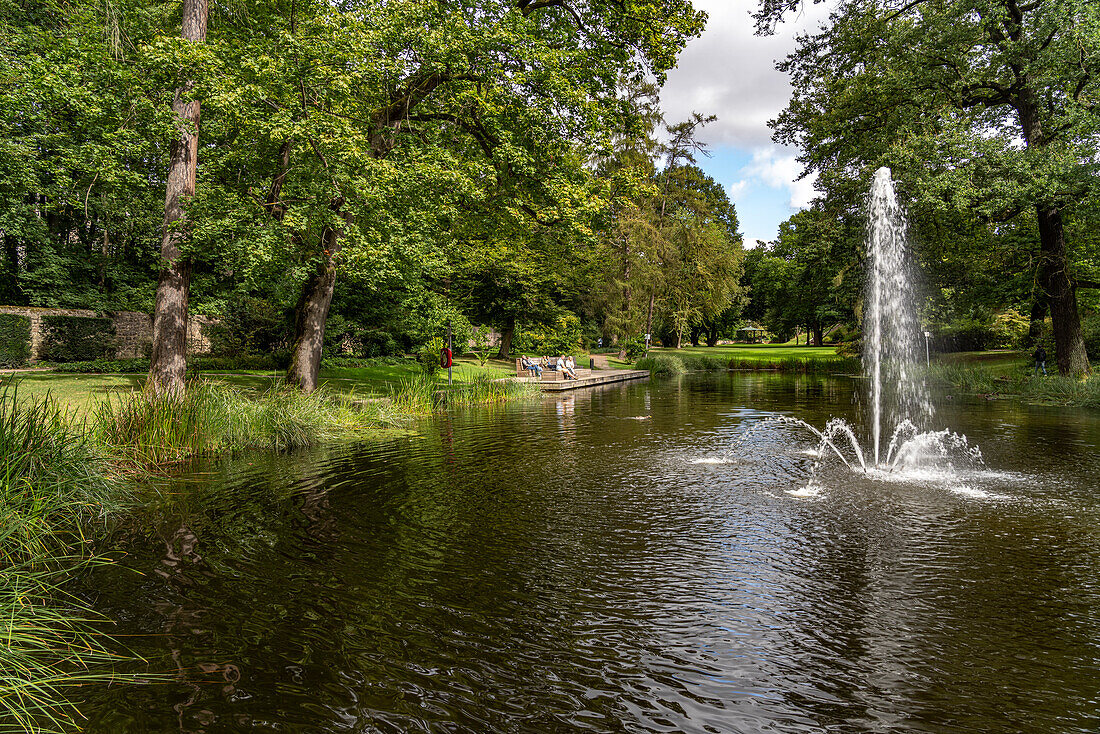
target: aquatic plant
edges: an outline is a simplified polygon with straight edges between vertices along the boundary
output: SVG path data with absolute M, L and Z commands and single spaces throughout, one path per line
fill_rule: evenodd
M 103 646 L 106 641 L 88 621 L 95 617 L 83 602 L 64 593 L 63 584 L 75 571 L 90 562 L 84 535 L 85 523 L 122 504 L 126 496 L 121 486 L 104 474 L 102 460 L 92 445 L 70 424 L 50 397 L 21 400 L 15 387 L 0 391 L 0 639 L 0 730 L 39 732 L 60 731 L 74 727 L 74 710 L 66 700 L 66 692 L 79 684 L 115 678 L 106 665 L 118 659 Z
M 401 381 L 391 388 L 390 398 L 392 406 L 400 413 L 411 415 L 424 415 L 450 407 L 462 407 L 492 404 L 536 397 L 540 394 L 539 386 L 534 383 L 519 382 L 509 379 L 500 379 L 486 374 L 477 375 L 470 381 L 449 385 L 427 375 L 419 375 Z
M 635 367 L 640 370 L 649 370 L 652 376 L 677 376 L 687 373 L 687 368 L 683 360 L 678 356 L 662 354 L 648 356 L 638 360 Z
M 142 465 L 156 465 L 181 460 L 191 456 L 253 448 L 286 450 L 353 436 L 356 432 L 385 424 L 384 411 L 375 403 L 356 403 L 353 398 L 335 396 L 322 389 L 309 394 L 276 387 L 258 394 L 246 392 L 218 382 L 196 381 L 191 383 L 182 400 L 139 393 L 118 395 L 98 403 L 91 426 L 91 434 L 120 458 Z
M 792 357 L 777 359 L 742 358 L 734 358 L 728 361 L 728 370 L 760 370 L 801 373 L 809 374 L 816 373 L 858 373 L 862 371 L 861 361 L 857 358 L 836 356 L 823 358 L 813 357 L 806 358 Z

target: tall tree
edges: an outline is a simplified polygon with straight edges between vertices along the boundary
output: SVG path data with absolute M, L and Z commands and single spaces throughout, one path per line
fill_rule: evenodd
M 1098 188 L 1096 142 L 1100 127 L 1096 101 L 1100 86 L 1100 5 L 1059 0 L 963 0 L 911 2 L 900 6 L 876 0 L 844 0 L 821 33 L 806 37 L 781 67 L 791 73 L 796 94 L 776 123 L 776 140 L 801 146 L 808 169 L 820 171 L 826 189 L 840 177 L 867 176 L 880 164 L 893 167 L 910 195 L 933 206 L 972 209 L 992 219 L 1005 219 L 1030 208 L 1038 223 L 1038 284 L 1052 316 L 1059 369 L 1064 375 L 1089 373 L 1065 236 L 1064 216 Z M 790 4 L 790 0 L 766 0 L 759 18 L 765 23 Z
M 454 5 L 432 5 L 427 18 L 404 16 L 394 18 L 400 32 L 387 40 L 399 62 L 388 64 L 377 90 L 383 93 L 369 118 L 368 137 L 372 156 L 378 160 L 395 160 L 421 147 L 420 141 L 437 129 L 480 148 L 495 180 L 510 179 L 523 185 L 504 187 L 516 194 L 516 208 L 547 224 L 556 221 L 570 202 L 554 200 L 555 167 L 570 155 L 573 144 L 595 145 L 605 140 L 615 117 L 623 114 L 615 83 L 624 71 L 643 70 L 661 78 L 687 39 L 699 32 L 703 18 L 684 0 L 645 0 L 627 6 L 584 1 L 574 4 L 514 0 L 509 4 L 470 2 Z M 302 306 L 325 298 L 303 292 Z M 299 373 L 316 372 L 316 362 L 298 367 Z M 298 341 L 311 338 L 307 330 L 299 330 Z
M 165 199 L 163 232 L 161 243 L 162 270 L 158 282 L 153 322 L 153 341 L 148 386 L 156 395 L 177 395 L 183 393 L 186 367 L 186 342 L 191 264 L 182 247 L 187 225 L 186 203 L 195 194 L 197 173 L 200 112 L 200 100 L 191 98 L 195 81 L 185 68 L 186 78 L 176 90 L 171 109 L 179 124 L 178 136 L 172 141 Z M 203 44 L 206 38 L 208 14 L 207 0 L 182 0 L 181 39 L 190 44 Z

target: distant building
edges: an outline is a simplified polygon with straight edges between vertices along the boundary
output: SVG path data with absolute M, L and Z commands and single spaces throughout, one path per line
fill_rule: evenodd
M 759 343 L 764 340 L 766 332 L 763 328 L 752 323 L 749 323 L 737 329 L 736 333 L 737 341 L 751 343 Z

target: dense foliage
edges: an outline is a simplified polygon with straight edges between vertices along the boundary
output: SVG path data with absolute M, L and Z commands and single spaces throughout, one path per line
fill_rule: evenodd
M 42 316 L 42 341 L 39 351 L 39 358 L 45 361 L 56 362 L 75 362 L 102 359 L 114 359 L 117 351 L 116 331 L 113 320 L 109 318 L 48 314 Z
M 31 321 L 28 317 L 10 314 L 0 314 L 0 368 L 8 368 L 24 366 L 29 358 L 31 350 Z
M 966 318 L 988 324 L 1008 308 L 1030 313 L 1034 338 L 1046 312 L 1051 316 L 1058 365 L 1064 374 L 1089 372 L 1079 317 L 1078 289 L 1095 285 L 1090 275 L 1095 263 L 1095 234 L 1077 223 L 1096 220 L 1100 130 L 1100 5 L 1052 0 L 958 0 L 899 4 L 874 0 L 843 0 L 818 34 L 806 36 L 781 68 L 791 73 L 795 92 L 788 107 L 775 122 L 777 141 L 800 146 L 808 170 L 817 173 L 829 207 L 855 211 L 872 172 L 883 164 L 892 168 L 910 205 L 912 228 L 930 279 L 930 324 Z M 794 3 L 789 0 L 767 0 L 757 18 L 765 28 Z

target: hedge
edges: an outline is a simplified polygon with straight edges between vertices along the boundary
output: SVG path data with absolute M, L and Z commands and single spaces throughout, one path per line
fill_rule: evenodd
M 9 314 L 0 314 L 0 367 L 6 368 L 24 366 L 29 359 L 31 350 L 31 321 L 29 317 Z
M 43 315 L 42 320 L 43 331 L 39 359 L 54 362 L 88 361 L 104 359 L 114 359 L 117 353 L 117 343 L 114 323 L 110 318 L 57 315 Z

